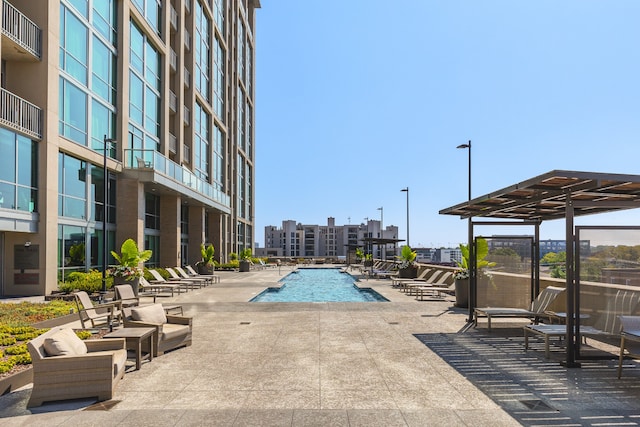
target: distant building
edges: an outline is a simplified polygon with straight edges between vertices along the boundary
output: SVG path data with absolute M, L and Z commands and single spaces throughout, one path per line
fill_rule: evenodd
M 292 220 L 284 220 L 280 228 L 276 226 L 265 226 L 265 246 L 261 251 L 271 256 L 296 257 L 347 257 L 350 251 L 355 254 L 355 248 L 361 248 L 366 253 L 372 253 L 375 259 L 393 259 L 399 254 L 398 245 L 398 227 L 393 225 L 388 226 L 381 230 L 381 222 L 376 220 L 368 220 L 366 224 L 350 225 L 336 225 L 334 217 L 329 217 L 326 225 L 309 225 L 299 224 Z M 396 240 L 396 242 L 383 245 L 370 244 L 365 240 L 369 239 L 385 239 Z M 282 251 L 280 255 L 270 255 L 278 252 Z

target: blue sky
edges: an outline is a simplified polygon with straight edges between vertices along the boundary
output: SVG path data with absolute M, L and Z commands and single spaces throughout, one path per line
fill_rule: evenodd
M 399 225 L 399 238 L 406 238 L 406 194 L 399 190 L 410 187 L 410 246 L 450 246 L 466 241 L 466 220 L 437 214 L 439 210 L 467 200 L 467 151 L 455 147 L 472 140 L 472 194 L 474 198 L 556 169 L 613 173 L 640 174 L 640 30 L 640 1 L 634 0 L 386 0 L 327 0 L 319 3 L 300 0 L 263 0 L 256 16 L 256 242 L 263 247 L 265 226 L 291 219 L 304 224 L 326 224 L 327 217 L 335 217 L 337 225 L 362 223 L 367 218 L 380 219 L 379 207 L 383 207 L 383 225 Z M 575 224 L 640 224 L 640 212 L 634 210 L 621 213 L 578 218 Z M 564 239 L 564 221 L 542 223 L 541 238 Z M 486 234 L 501 234 L 500 230 L 482 230 Z

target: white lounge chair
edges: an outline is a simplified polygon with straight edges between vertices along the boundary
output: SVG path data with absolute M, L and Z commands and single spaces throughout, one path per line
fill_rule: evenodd
M 479 317 L 486 317 L 488 322 L 488 330 L 491 331 L 491 318 L 527 318 L 533 320 L 536 324 L 541 317 L 545 317 L 545 312 L 551 304 L 557 298 L 559 294 L 565 291 L 565 288 L 549 286 L 540 292 L 537 298 L 531 304 L 529 309 L 503 307 L 487 307 L 474 309 L 474 327 L 477 325 Z

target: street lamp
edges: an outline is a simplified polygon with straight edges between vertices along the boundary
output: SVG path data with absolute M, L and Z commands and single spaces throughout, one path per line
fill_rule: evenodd
M 475 276 L 475 252 L 473 246 L 473 235 L 472 216 L 468 216 L 468 234 L 469 264 L 469 300 L 468 304 L 469 308 L 469 315 L 468 322 L 473 322 L 473 310 L 476 304 L 476 295 Z M 471 202 L 471 140 L 469 140 L 467 144 L 460 144 L 455 148 L 462 149 L 468 149 L 468 202 Z
M 377 208 L 378 211 L 379 209 L 381 213 L 380 228 L 380 239 L 383 239 L 383 207 L 379 207 L 381 208 Z M 386 261 L 386 245 L 383 244 L 382 250 L 380 251 L 380 255 L 382 260 Z
M 107 138 L 105 133 L 103 140 L 104 147 L 103 156 L 103 216 L 103 260 L 102 283 L 102 301 L 104 302 L 107 290 L 106 276 L 108 259 L 107 252 L 108 254 L 107 229 L 108 205 L 108 180 L 107 157 L 107 151 L 111 148 L 110 144 L 118 142 L 112 138 Z
M 407 220 L 406 245 L 410 247 L 409 236 L 409 186 L 405 188 L 400 190 L 402 192 L 406 192 L 406 212 Z

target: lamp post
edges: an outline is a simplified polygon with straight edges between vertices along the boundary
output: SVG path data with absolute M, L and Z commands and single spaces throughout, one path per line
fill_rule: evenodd
M 475 253 L 473 246 L 473 234 L 472 217 L 468 216 L 468 237 L 469 259 L 469 297 L 468 305 L 469 307 L 469 315 L 468 322 L 473 322 L 473 313 L 476 303 L 476 297 L 475 266 L 476 262 Z M 471 140 L 469 140 L 467 144 L 460 144 L 455 148 L 462 149 L 468 149 L 468 202 L 471 202 Z
M 383 207 L 379 207 L 381 208 L 377 208 L 378 211 L 379 209 L 381 213 L 380 228 L 380 239 L 383 239 Z M 380 252 L 381 259 L 386 262 L 386 246 L 383 242 L 382 250 Z
M 107 157 L 107 151 L 111 148 L 110 144 L 118 142 L 112 138 L 107 138 L 105 133 L 103 140 L 104 147 L 103 156 L 103 222 L 103 259 L 102 282 L 102 301 L 104 302 L 107 290 L 106 277 L 108 257 L 107 253 L 108 251 L 107 227 L 108 211 L 108 180 Z
M 408 246 L 410 246 L 409 237 L 409 186 L 405 188 L 400 190 L 402 192 L 406 192 L 406 216 L 407 218 L 406 223 L 407 221 L 406 244 Z

